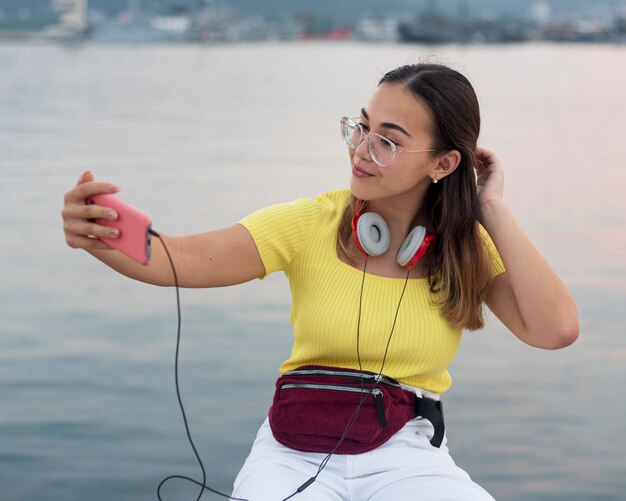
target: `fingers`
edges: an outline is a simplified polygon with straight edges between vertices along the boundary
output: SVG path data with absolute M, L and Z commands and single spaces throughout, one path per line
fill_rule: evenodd
M 119 187 L 107 182 L 99 182 L 89 181 L 78 185 L 66 193 L 64 199 L 65 203 L 78 203 L 76 202 L 84 203 L 84 201 L 87 197 L 104 193 L 116 193 L 119 191 Z
M 96 205 L 76 203 L 66 203 L 62 210 L 62 216 L 63 220 L 78 219 L 102 219 L 112 221 L 117 220 L 118 216 L 117 212 L 111 208 Z
M 103 210 L 107 211 L 107 208 L 94 206 L 86 206 L 68 207 L 66 206 L 63 211 L 63 226 L 66 243 L 73 248 L 96 249 L 111 249 L 111 247 L 97 238 L 105 238 L 114 239 L 119 237 L 120 233 L 118 228 L 95 223 L 91 217 L 87 218 L 83 217 L 85 211 L 92 214 L 97 218 L 99 213 Z
M 68 234 L 73 234 L 83 236 L 93 237 L 116 238 L 119 236 L 119 229 L 110 226 L 100 225 L 93 222 L 82 219 L 68 219 L 64 221 L 64 231 Z
M 69 247 L 78 249 L 79 248 L 90 250 L 111 250 L 112 248 L 108 245 L 100 240 L 96 238 L 88 237 L 83 236 L 74 234 L 66 234 L 66 242 Z
M 76 186 L 64 195 L 64 205 L 61 213 L 63 220 L 63 226 L 67 244 L 73 248 L 96 249 L 108 249 L 112 248 L 96 238 L 98 237 L 115 238 L 119 237 L 119 229 L 94 223 L 93 219 L 101 219 L 115 222 L 118 216 L 115 210 L 97 205 L 85 204 L 86 198 L 95 195 L 105 193 L 113 194 L 119 191 L 118 187 L 110 183 L 104 182 L 95 182 L 93 174 L 89 171 L 85 171 L 79 178 Z
M 475 155 L 477 160 L 476 168 L 480 170 L 485 169 L 491 166 L 499 163 L 496 155 L 491 151 L 484 148 L 477 147 L 475 151 Z
M 477 147 L 475 151 L 476 153 L 476 155 L 485 156 L 490 156 L 495 154 L 492 151 L 482 147 Z
M 489 152 L 483 148 L 476 148 L 475 153 L 476 158 L 479 165 L 484 164 L 488 156 Z
M 491 163 L 496 161 L 497 159 L 496 154 L 492 151 L 485 148 L 477 147 L 475 151 L 475 153 L 476 157 L 488 163 Z
M 84 183 L 85 182 L 90 182 L 94 180 L 94 177 L 91 171 L 87 170 L 80 176 L 76 186 L 77 186 Z

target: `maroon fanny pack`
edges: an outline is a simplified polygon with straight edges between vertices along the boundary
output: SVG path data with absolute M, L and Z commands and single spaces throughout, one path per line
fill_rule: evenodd
M 430 442 L 435 448 L 441 445 L 444 434 L 443 416 L 441 402 L 426 398 L 421 398 L 412 392 L 405 390 L 392 378 L 374 373 L 340 368 L 313 366 L 303 366 L 295 370 L 286 372 L 276 381 L 276 389 L 269 415 L 269 420 L 273 435 L 278 442 L 290 448 L 304 452 L 351 454 L 363 453 L 374 449 L 388 440 L 410 420 L 419 417 L 427 418 L 433 425 L 435 432 Z

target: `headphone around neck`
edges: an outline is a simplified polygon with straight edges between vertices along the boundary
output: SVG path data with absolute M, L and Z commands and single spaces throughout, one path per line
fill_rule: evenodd
M 371 212 L 363 213 L 363 203 L 359 200 L 356 213 L 351 222 L 353 240 L 358 249 L 362 251 L 366 256 L 380 256 L 388 250 L 390 245 L 390 231 L 384 219 L 378 214 Z M 396 259 L 399 265 L 411 270 L 425 254 L 429 246 L 435 239 L 435 235 L 427 232 L 425 227 L 417 226 L 411 230 L 398 251 Z

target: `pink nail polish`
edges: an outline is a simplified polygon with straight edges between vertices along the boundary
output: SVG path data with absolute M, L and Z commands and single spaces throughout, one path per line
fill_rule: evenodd
M 112 193 L 116 193 L 120 191 L 120 189 L 119 187 L 115 185 L 111 185 L 109 188 L 109 191 Z

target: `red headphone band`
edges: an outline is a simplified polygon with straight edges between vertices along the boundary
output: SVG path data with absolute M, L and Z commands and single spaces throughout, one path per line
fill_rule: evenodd
M 425 254 L 430 245 L 436 238 L 435 234 L 427 233 L 424 238 L 418 249 L 414 255 L 406 266 L 408 270 L 411 270 L 421 259 Z
M 351 221 L 352 237 L 354 242 L 357 247 L 367 258 L 369 255 L 362 246 L 359 240 L 357 232 L 357 226 L 358 220 L 361 216 L 363 214 L 362 210 L 363 204 L 361 200 L 357 200 L 356 211 Z

